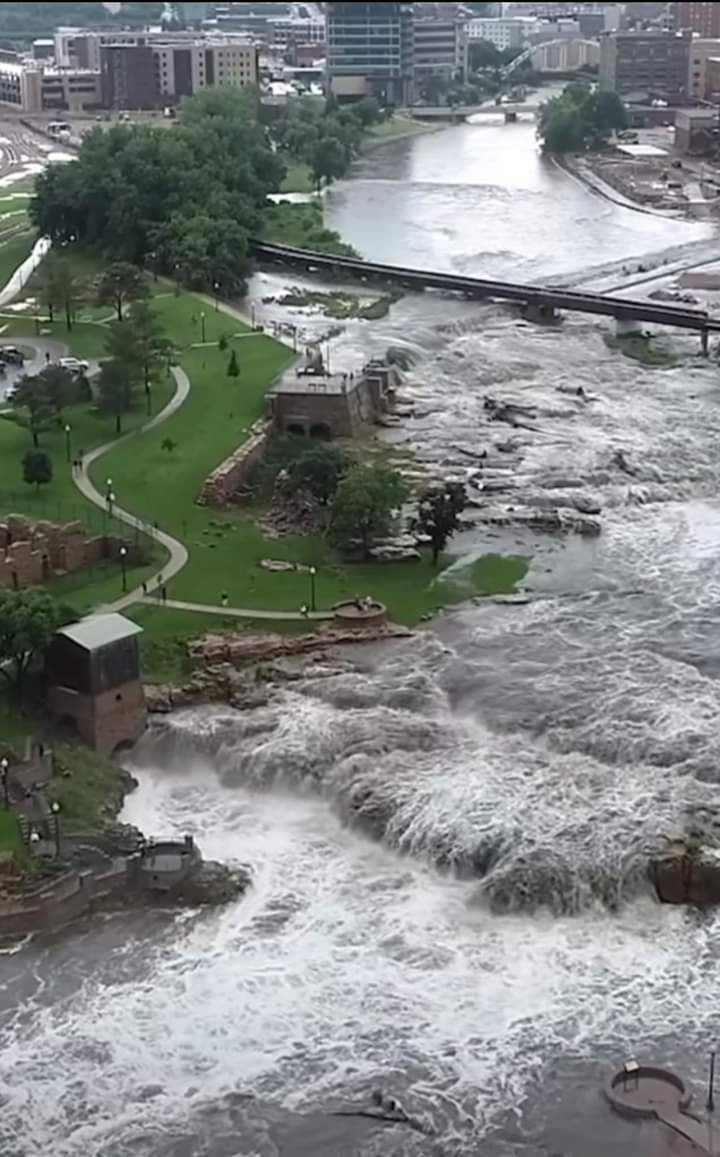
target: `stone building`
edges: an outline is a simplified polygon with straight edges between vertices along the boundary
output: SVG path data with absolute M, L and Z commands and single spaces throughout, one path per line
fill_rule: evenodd
M 136 741 L 145 729 L 147 713 L 141 677 L 138 638 L 143 629 L 120 614 L 112 613 L 91 616 L 57 631 L 46 656 L 47 704 L 55 722 L 72 726 L 87 744 L 110 755 L 119 745 Z
M 387 409 L 395 384 L 395 372 L 393 367 L 379 361 L 370 361 L 359 374 L 349 373 L 329 374 L 319 369 L 291 370 L 283 376 L 273 389 L 270 396 L 270 408 L 274 426 L 279 431 L 324 439 L 357 437 L 363 435 Z
M 110 535 L 91 535 L 79 521 L 60 525 L 47 521 L 33 522 L 21 515 L 9 514 L 0 523 L 0 586 L 20 587 L 42 583 L 52 576 L 74 572 L 92 566 L 103 558 L 118 557 L 122 541 Z

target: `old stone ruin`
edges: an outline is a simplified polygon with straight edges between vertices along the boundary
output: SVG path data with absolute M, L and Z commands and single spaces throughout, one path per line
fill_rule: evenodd
M 19 514 L 9 514 L 0 523 L 0 586 L 12 586 L 16 588 L 42 583 L 53 577 L 75 572 L 89 567 L 106 558 L 119 558 L 120 546 L 127 545 L 129 562 L 136 561 L 134 544 L 125 544 L 121 538 L 111 534 L 92 535 L 80 522 L 75 521 L 60 525 L 45 520 L 35 522 Z

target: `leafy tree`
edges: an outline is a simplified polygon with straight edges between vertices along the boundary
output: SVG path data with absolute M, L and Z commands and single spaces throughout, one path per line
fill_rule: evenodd
M 69 370 L 58 364 L 49 363 L 37 376 L 40 388 L 44 391 L 53 414 L 57 419 L 62 420 L 64 408 L 77 400 L 83 385 L 72 375 Z
M 25 423 L 31 434 L 34 447 L 39 447 L 39 434 L 51 426 L 55 417 L 55 412 L 44 381 L 40 375 L 23 375 L 17 382 L 12 393 L 11 399 L 14 406 L 19 410 L 26 412 Z
M 319 189 L 324 181 L 328 184 L 345 173 L 348 167 L 349 158 L 347 149 L 336 136 L 329 136 L 318 141 L 314 150 L 311 163 L 313 182 Z
M 330 528 L 331 535 L 338 546 L 347 549 L 359 540 L 365 558 L 368 558 L 373 540 L 388 532 L 393 510 L 400 505 L 408 495 L 409 490 L 405 481 L 398 472 L 383 464 L 373 466 L 358 464 L 351 468 L 339 482 L 332 505 Z
M 220 337 L 218 341 L 218 348 L 220 352 L 226 351 L 228 347 L 228 341 L 227 336 L 223 333 Z
M 129 332 L 135 358 L 139 364 L 142 374 L 142 380 L 146 396 L 148 413 L 151 412 L 152 387 L 157 381 L 163 368 L 170 363 L 173 351 L 172 342 L 164 336 L 162 323 L 147 300 L 138 300 L 132 304 L 123 323 L 127 334 Z
M 232 349 L 227 369 L 227 376 L 236 378 L 240 375 L 240 370 L 235 349 Z
M 54 312 L 56 307 L 62 307 L 64 303 L 64 276 L 61 264 L 61 260 L 52 249 L 45 258 L 40 268 L 40 275 L 39 296 L 41 304 L 47 308 L 49 320 L 54 322 Z
M 53 285 L 52 293 L 56 295 L 56 302 L 64 311 L 67 332 L 71 332 L 74 319 L 75 307 L 78 295 L 78 288 L 76 279 L 69 261 L 65 258 L 55 258 L 51 274 Z
M 450 538 L 460 527 L 460 515 L 466 504 L 466 494 L 464 486 L 460 483 L 447 483 L 444 487 L 428 490 L 419 499 L 416 523 L 418 529 L 430 538 L 432 553 L 432 564 L 436 565 L 440 554 L 445 548 Z
M 471 40 L 468 47 L 469 55 L 469 65 L 471 70 L 482 69 L 497 69 L 501 67 L 503 62 L 503 56 L 494 43 L 485 39 L 480 38 Z
M 140 299 L 147 296 L 148 292 L 143 272 L 136 266 L 126 261 L 119 261 L 111 265 L 102 275 L 98 287 L 98 303 L 103 304 L 113 304 L 116 310 L 118 322 L 123 322 L 123 307 L 128 301 Z
M 292 464 L 288 472 L 289 485 L 294 488 L 308 490 L 324 507 L 335 493 L 341 480 L 351 466 L 351 460 L 348 454 L 341 448 L 330 444 L 318 443 L 310 446 L 300 458 Z
M 22 462 L 23 478 L 26 483 L 30 485 L 34 484 L 37 490 L 40 486 L 48 483 L 52 480 L 53 472 L 52 460 L 46 451 L 34 448 L 29 450 L 24 454 Z
M 382 117 L 382 112 L 379 102 L 374 97 L 366 97 L 355 104 L 352 111 L 359 120 L 363 126 L 368 127 L 380 121 Z
M 120 434 L 122 430 L 122 417 L 133 408 L 134 400 L 134 386 L 137 382 L 128 373 L 128 366 L 118 359 L 114 357 L 101 363 L 98 381 L 99 407 L 101 411 L 114 417 L 116 433 Z
M 562 93 L 541 105 L 537 131 L 543 142 L 543 150 L 553 153 L 578 152 L 603 146 L 612 131 L 624 128 L 627 123 L 626 110 L 615 93 L 599 93 L 591 91 L 589 87 L 579 82 L 573 82 L 565 87 Z
M 46 650 L 54 633 L 62 624 L 65 617 L 62 610 L 56 601 L 47 591 L 35 588 L 15 590 L 8 588 L 0 588 L 0 671 L 11 687 L 21 697 L 25 676 L 33 660 Z

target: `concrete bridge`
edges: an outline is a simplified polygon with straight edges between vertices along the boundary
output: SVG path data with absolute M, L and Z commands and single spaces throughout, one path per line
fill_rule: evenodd
M 505 116 L 509 113 L 537 114 L 539 105 L 535 104 L 513 102 L 509 101 L 502 104 L 486 103 L 476 105 L 436 106 L 409 106 L 400 110 L 401 114 L 412 119 L 459 122 L 479 113 Z
M 510 302 L 521 306 L 529 319 L 544 323 L 558 320 L 556 311 L 561 310 L 613 317 L 622 332 L 627 332 L 630 323 L 642 321 L 696 331 L 700 334 L 703 354 L 708 352 L 708 337 L 711 332 L 720 332 L 720 319 L 711 318 L 707 312 L 678 306 L 575 290 L 468 277 L 446 272 L 421 270 L 395 266 L 252 240 L 251 251 L 258 260 L 325 274 L 395 285 L 411 290 L 421 291 L 432 288 L 461 294 L 468 298 L 481 300 L 486 299 Z

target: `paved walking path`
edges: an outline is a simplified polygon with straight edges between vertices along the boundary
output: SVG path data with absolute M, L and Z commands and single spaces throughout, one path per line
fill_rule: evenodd
M 334 618 L 333 611 L 310 611 L 306 614 L 296 611 L 280 611 L 219 606 L 167 599 L 163 600 L 156 597 L 143 597 L 138 600 L 145 604 L 230 617 L 284 621 L 324 621 Z
M 89 468 L 107 452 L 130 441 L 162 424 L 183 404 L 190 392 L 190 382 L 184 370 L 175 365 L 171 370 L 176 382 L 175 393 L 162 410 L 142 426 L 119 437 L 107 442 L 84 455 L 80 468 L 73 476 L 74 484 L 87 499 L 103 510 L 107 509 L 106 496 L 97 490 L 89 476 Z M 158 529 L 152 531 L 155 540 L 165 547 L 169 553 L 169 559 L 147 582 L 148 588 L 166 583 L 180 572 L 188 560 L 188 552 L 183 542 Z M 148 523 L 128 512 L 116 503 L 113 506 L 113 517 L 131 527 L 148 533 Z M 141 585 L 101 609 L 119 611 L 139 601 L 144 593 Z

